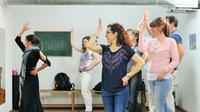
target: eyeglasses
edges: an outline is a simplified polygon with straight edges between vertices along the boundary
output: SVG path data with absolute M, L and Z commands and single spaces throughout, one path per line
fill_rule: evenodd
M 109 33 L 113 33 L 112 32 L 106 31 L 106 34 L 104 35 L 108 35 Z

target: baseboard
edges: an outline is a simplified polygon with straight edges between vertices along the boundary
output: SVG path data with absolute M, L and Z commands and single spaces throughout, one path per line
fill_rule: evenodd
M 182 107 L 178 105 L 176 105 L 176 108 L 183 112 L 189 112 L 187 111 Z

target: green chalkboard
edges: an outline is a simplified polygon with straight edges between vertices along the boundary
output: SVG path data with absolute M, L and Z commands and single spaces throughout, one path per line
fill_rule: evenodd
M 51 56 L 72 56 L 72 50 L 70 42 L 70 32 L 68 31 L 35 31 L 35 35 L 40 39 L 40 42 L 39 46 L 41 50 L 46 54 L 44 55 Z

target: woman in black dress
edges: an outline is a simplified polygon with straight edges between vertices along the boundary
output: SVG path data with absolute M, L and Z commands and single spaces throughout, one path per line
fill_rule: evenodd
M 35 35 L 27 35 L 25 40 L 25 44 L 21 41 L 21 37 L 25 31 L 29 30 L 29 25 L 27 24 L 25 24 L 22 30 L 16 38 L 15 40 L 18 45 L 23 52 L 24 52 L 22 58 L 22 64 L 20 74 L 21 96 L 20 99 L 20 105 L 19 112 L 43 112 L 42 106 L 41 105 L 39 91 L 39 87 L 38 72 L 42 70 L 51 64 L 50 62 L 44 54 L 42 53 L 37 45 L 38 43 L 39 45 L 39 41 Z M 44 63 L 44 64 L 37 68 L 36 67 L 37 63 L 40 58 Z

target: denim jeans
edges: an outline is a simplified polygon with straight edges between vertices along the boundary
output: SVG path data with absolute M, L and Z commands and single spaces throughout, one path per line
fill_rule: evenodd
M 113 92 L 107 91 L 102 88 L 102 97 L 104 106 L 105 112 L 125 112 L 128 102 L 129 92 L 129 88 L 128 86 L 123 89 L 116 92 Z
M 129 98 L 128 111 L 131 112 L 139 112 L 139 105 L 137 99 L 139 91 L 141 86 L 142 78 L 142 73 L 141 71 L 139 72 L 133 76 L 130 80 L 129 85 Z
M 150 110 L 154 112 L 154 111 L 157 112 L 172 112 L 172 110 L 166 101 L 166 99 L 168 95 L 172 81 L 171 79 L 165 79 L 161 81 L 155 80 L 151 81 L 149 80 L 148 82 L 149 86 L 149 90 L 153 103 L 152 102 L 150 103 L 155 104 L 155 110 Z
M 175 82 L 175 77 L 177 73 L 177 71 L 176 69 L 172 75 L 173 79 L 172 77 L 172 84 L 171 84 L 169 92 L 167 98 L 167 102 L 169 106 L 172 110 L 174 112 L 175 112 L 175 98 L 173 94 L 174 90 Z

